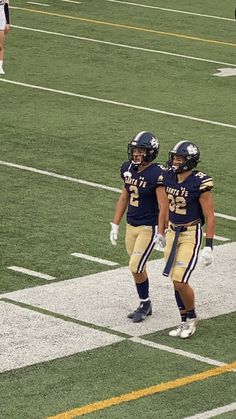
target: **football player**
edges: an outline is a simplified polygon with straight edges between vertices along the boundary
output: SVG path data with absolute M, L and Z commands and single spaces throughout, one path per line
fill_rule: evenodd
M 173 282 L 176 302 L 181 315 L 181 324 L 175 329 L 169 332 L 169 336 L 178 336 L 181 338 L 188 338 L 194 334 L 196 330 L 197 318 L 195 310 L 194 293 L 188 282 L 197 262 L 202 240 L 202 227 L 206 222 L 206 239 L 205 246 L 202 252 L 202 259 L 205 266 L 210 265 L 213 261 L 214 212 L 212 194 L 213 182 L 212 177 L 198 170 L 193 170 L 199 162 L 200 156 L 199 148 L 191 142 L 185 140 L 177 143 L 169 154 L 168 165 L 170 169 L 164 176 L 164 183 L 169 202 L 169 225 L 166 235 L 166 245 L 164 253 L 166 264 L 163 275 L 170 276 Z
M 0 75 L 5 73 L 3 69 L 4 46 L 4 41 L 5 33 L 7 33 L 10 29 L 10 20 L 9 9 L 8 0 L 0 0 Z
M 127 209 L 127 217 L 125 244 L 127 252 L 130 256 L 129 267 L 133 275 L 137 291 L 140 301 L 139 307 L 127 316 L 134 322 L 142 322 L 147 316 L 152 314 L 152 308 L 149 293 L 149 281 L 146 266 L 147 261 L 155 244 L 158 249 L 164 247 L 164 234 L 166 221 L 168 214 L 168 202 L 162 182 L 162 172 L 164 168 L 152 161 L 157 157 L 159 150 L 159 141 L 153 133 L 144 131 L 137 134 L 128 145 L 128 161 L 124 162 L 121 167 L 121 177 L 124 183 L 123 189 L 117 202 L 113 221 L 111 224 L 110 239 L 112 244 L 116 245 L 119 227 L 122 217 Z

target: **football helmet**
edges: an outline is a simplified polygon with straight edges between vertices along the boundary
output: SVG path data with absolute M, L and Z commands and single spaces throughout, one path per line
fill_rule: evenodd
M 198 146 L 191 142 L 186 140 L 185 140 L 178 142 L 169 153 L 169 159 L 167 163 L 169 167 L 173 169 L 176 173 L 181 173 L 192 169 L 197 166 L 197 165 L 200 161 L 200 152 Z M 173 165 L 173 157 L 175 156 L 180 156 L 184 158 L 184 163 L 180 165 L 176 166 Z
M 136 168 L 140 167 L 144 164 L 152 162 L 157 156 L 159 152 L 159 141 L 156 136 L 152 133 L 151 132 L 143 131 L 144 132 L 140 132 L 134 136 L 132 140 L 128 145 L 128 158 L 131 163 L 133 163 Z M 134 160 L 133 155 L 133 150 L 136 149 L 141 149 L 145 150 L 145 152 L 140 163 L 136 163 Z

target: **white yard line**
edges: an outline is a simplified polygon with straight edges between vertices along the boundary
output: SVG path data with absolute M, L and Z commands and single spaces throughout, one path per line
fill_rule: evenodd
M 235 19 L 231 18 L 222 17 L 213 15 L 202 14 L 198 13 L 185 11 L 181 10 L 172 9 L 149 5 L 141 4 L 130 2 L 115 0 L 105 0 L 112 3 L 116 3 L 128 5 L 154 9 L 177 13 L 186 14 L 196 16 L 211 18 L 222 20 L 231 21 L 235 21 Z
M 121 190 L 117 188 L 111 187 L 105 185 L 87 181 L 80 179 L 67 176 L 58 174 L 56 173 L 38 169 L 28 166 L 21 165 L 9 162 L 3 161 L 0 160 L 0 165 L 11 167 L 18 169 L 27 171 L 40 174 L 59 179 L 73 182 L 81 184 L 98 188 L 115 192 L 120 194 Z M 220 213 L 215 213 L 215 216 L 221 218 L 229 220 L 236 221 L 236 217 Z M 226 241 L 225 237 L 222 241 Z M 216 236 L 219 237 L 221 236 Z
M 71 0 L 60 0 L 64 2 L 79 4 L 82 4 L 82 2 Z
M 16 168 L 18 169 L 27 171 L 40 174 L 59 179 L 77 183 L 89 186 L 107 190 L 115 192 L 121 192 L 120 189 L 111 187 L 104 185 L 87 181 L 67 176 L 62 175 L 44 170 L 36 169 L 32 167 L 25 166 L 12 163 L 3 161 L 0 160 L 0 165 L 4 165 L 10 167 Z
M 233 403 L 217 408 L 207 411 L 203 412 L 204 413 L 199 413 L 193 416 L 189 417 L 185 417 L 184 419 L 206 419 L 214 417 L 228 412 L 235 411 L 236 409 L 236 403 Z
M 123 48 L 140 51 L 165 55 L 171 56 L 179 58 L 188 59 L 198 61 L 211 63 L 236 67 L 236 64 L 223 62 L 219 61 L 206 59 L 202 58 L 179 54 L 163 51 L 153 49 L 131 46 L 131 45 L 115 43 L 114 42 L 104 41 L 96 39 L 83 37 L 61 33 L 48 31 L 43 30 L 39 29 L 25 27 L 14 25 L 10 25 L 14 28 L 29 31 L 37 32 L 51 35 L 58 36 L 86 41 L 90 42 L 97 43 Z
M 72 97 L 76 97 L 97 102 L 106 103 L 112 105 L 134 109 L 170 116 L 189 120 L 219 126 L 236 129 L 236 125 L 229 124 L 221 122 L 200 118 L 195 117 L 161 110 L 153 108 L 146 107 L 110 100 L 86 95 L 50 88 L 44 87 L 42 86 L 19 82 L 3 78 L 0 78 L 0 82 L 26 87 L 37 90 L 45 91 L 53 93 L 60 94 Z
M 133 282 L 126 279 L 131 276 L 128 267 L 123 267 L 83 277 L 78 277 L 35 287 L 2 294 L 1 297 L 15 302 L 27 304 L 29 309 L 41 308 L 50 312 L 79 320 L 85 323 L 108 328 L 132 336 L 127 339 L 138 344 L 184 357 L 207 364 L 215 366 L 224 366 L 225 362 L 190 352 L 146 340 L 139 336 L 150 334 L 173 326 L 176 322 L 176 310 L 173 300 L 172 288 L 168 287 L 161 281 L 154 281 L 152 286 L 154 295 L 161 297 L 155 301 L 158 308 L 145 324 L 136 325 L 126 319 L 128 305 L 124 302 L 128 300 L 131 308 L 136 302 L 136 297 L 133 292 Z M 235 311 L 235 291 L 232 287 L 232 280 L 234 273 L 231 262 L 232 256 L 235 252 L 235 243 L 217 246 L 215 264 L 212 271 L 207 274 L 208 305 L 205 301 L 206 288 L 201 286 L 204 269 L 201 265 L 195 275 L 195 284 L 199 302 L 198 307 L 199 316 L 203 320 Z M 162 271 L 163 265 L 163 260 L 149 261 L 149 270 L 151 277 L 155 278 L 157 273 Z M 218 293 L 215 286 L 215 279 L 224 271 L 222 279 L 223 283 L 222 294 Z M 2 365 L 9 363 L 9 345 L 5 345 L 6 351 L 2 354 Z M 42 362 L 38 350 L 33 360 L 27 358 L 26 365 Z M 7 369 L 21 368 L 22 357 L 17 356 L 16 362 Z M 23 334 L 27 341 L 24 347 L 28 348 L 30 355 L 32 346 L 31 341 Z M 51 341 L 47 343 L 44 347 L 47 352 L 51 353 Z M 13 342 L 10 348 L 13 354 L 18 344 Z M 23 309 L 18 308 L 15 312 L 17 320 Z M 8 322 L 3 322 L 6 333 L 8 332 Z M 4 315 L 9 318 L 9 313 L 13 314 L 8 308 Z M 3 311 L 0 315 L 4 314 L 4 307 L 7 303 L 1 302 Z M 52 359 L 62 357 L 63 353 L 56 356 L 52 355 Z M 97 346 L 104 346 L 104 342 L 100 341 Z M 80 298 L 80 306 L 78 310 L 78 294 Z M 168 307 L 168 319 L 164 314 Z M 45 318 L 47 322 L 50 316 L 47 314 Z M 21 322 L 17 321 L 17 327 L 21 326 Z M 34 317 L 34 311 L 28 318 Z M 81 348 L 82 352 L 88 348 Z M 52 344 L 55 348 L 55 339 Z M 228 291 L 232 289 L 232 294 Z
M 133 337 L 129 339 L 136 343 L 142 344 L 142 345 L 150 347 L 167 352 L 172 353 L 179 355 L 199 361 L 205 363 L 210 364 L 208 365 L 222 366 L 226 365 L 225 363 L 206 357 L 200 356 L 200 355 L 185 351 L 164 345 L 160 344 L 150 341 L 137 337 Z
M 120 264 L 110 261 L 88 255 L 81 253 L 74 252 L 76 253 L 71 253 L 71 255 L 76 257 L 80 258 L 94 262 L 101 263 L 99 264 L 104 264 L 110 266 L 117 266 Z
M 33 2 L 28 1 L 27 3 L 30 4 L 43 6 L 47 7 L 50 7 L 51 5 L 43 3 Z
M 229 220 L 236 221 L 236 217 L 227 215 L 220 213 L 215 213 L 215 217 L 216 216 L 220 218 L 228 219 Z
M 45 274 L 31 270 L 16 266 L 9 266 L 8 269 L 28 275 L 35 277 L 36 277 L 47 280 L 52 280 L 56 279 L 55 277 Z

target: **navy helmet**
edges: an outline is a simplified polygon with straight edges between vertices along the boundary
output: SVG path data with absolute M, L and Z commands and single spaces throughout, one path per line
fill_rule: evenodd
M 141 166 L 143 162 L 148 163 L 153 161 L 157 156 L 159 152 L 159 141 L 155 135 L 153 133 L 145 131 L 142 131 L 135 135 L 132 140 L 128 145 L 128 158 L 130 162 L 133 162 L 133 150 L 138 148 L 139 149 L 143 149 L 146 151 L 145 152 Z
M 176 173 L 181 173 L 192 169 L 197 166 L 197 165 L 200 161 L 200 153 L 199 149 L 197 145 L 187 140 L 183 140 L 183 141 L 178 142 L 169 153 L 169 159 L 167 163 L 169 167 L 173 169 Z M 180 156 L 184 158 L 184 160 L 183 164 L 176 166 L 173 165 L 173 157 L 175 156 Z

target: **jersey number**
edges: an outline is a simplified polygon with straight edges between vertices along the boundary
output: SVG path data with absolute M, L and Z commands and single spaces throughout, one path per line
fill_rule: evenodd
M 180 196 L 174 197 L 173 195 L 169 194 L 168 193 L 169 204 L 169 208 L 171 212 L 175 212 L 176 214 L 185 215 L 186 215 L 186 201 L 184 197 L 178 197 Z
M 130 205 L 135 206 L 133 207 L 138 207 L 139 205 L 139 199 L 138 188 L 136 186 L 132 185 L 131 185 L 129 189 L 130 189 Z

